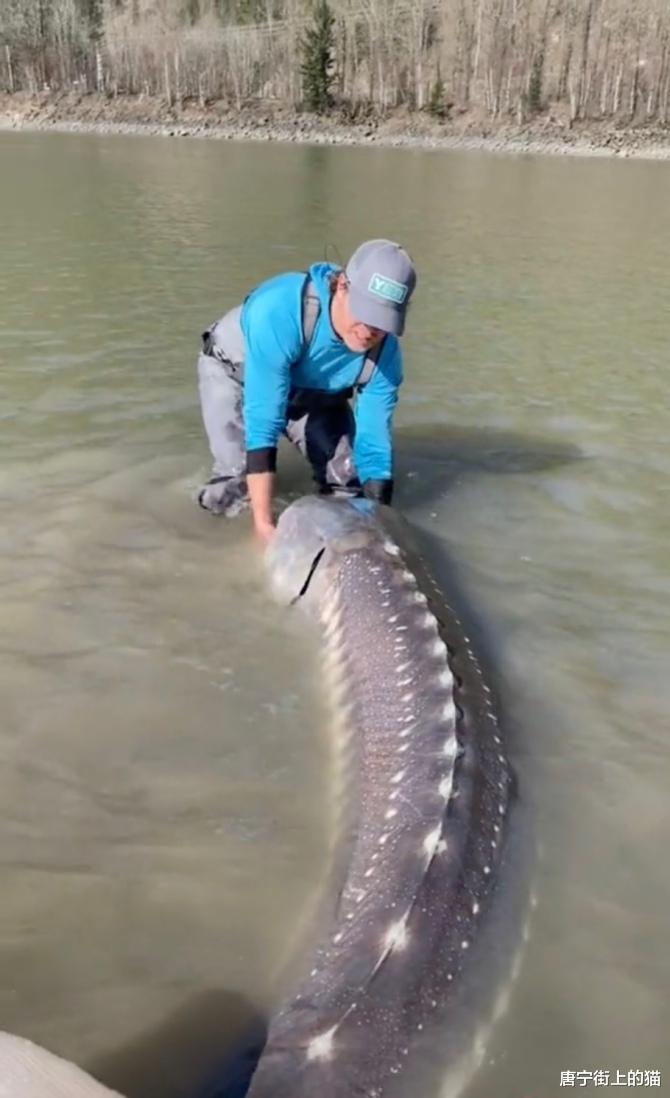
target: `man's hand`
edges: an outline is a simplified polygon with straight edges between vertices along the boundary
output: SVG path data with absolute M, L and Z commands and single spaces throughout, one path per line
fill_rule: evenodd
M 274 482 L 274 474 L 270 472 L 248 474 L 247 481 L 250 498 L 255 536 L 262 545 L 267 545 L 274 534 L 275 528 L 273 520 L 272 505 Z
M 267 546 L 272 539 L 275 533 L 275 525 L 271 522 L 254 522 L 254 533 L 256 538 L 262 546 Z

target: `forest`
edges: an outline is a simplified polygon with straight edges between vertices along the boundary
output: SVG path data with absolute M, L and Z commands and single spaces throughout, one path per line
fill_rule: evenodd
M 355 118 L 402 108 L 448 118 L 470 111 L 483 118 L 511 118 L 521 122 L 542 112 L 557 111 L 570 122 L 599 119 L 667 123 L 670 115 L 670 3 L 666 0 L 457 0 L 340 0 L 329 7 L 325 0 L 305 4 L 302 0 L 0 0 L 0 91 L 17 92 L 71 91 L 164 98 L 171 106 L 222 101 L 238 108 L 254 103 L 277 103 L 298 109 L 306 105 L 310 66 L 323 57 L 327 91 L 319 106 Z

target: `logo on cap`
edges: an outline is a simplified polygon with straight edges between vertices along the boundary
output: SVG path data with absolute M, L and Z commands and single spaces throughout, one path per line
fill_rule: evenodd
M 368 287 L 369 291 L 379 297 L 395 304 L 400 305 L 404 302 L 408 292 L 406 286 L 394 280 L 376 273 L 371 278 Z

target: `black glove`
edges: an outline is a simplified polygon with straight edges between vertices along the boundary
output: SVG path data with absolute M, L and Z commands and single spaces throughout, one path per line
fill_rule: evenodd
M 393 493 L 393 480 L 389 479 L 383 480 L 369 479 L 362 484 L 363 495 L 367 498 L 371 499 L 383 504 L 390 505 Z

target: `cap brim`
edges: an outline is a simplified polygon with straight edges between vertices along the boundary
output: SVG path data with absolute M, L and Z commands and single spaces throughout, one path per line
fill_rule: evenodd
M 369 296 L 362 294 L 349 285 L 349 304 L 351 313 L 357 322 L 362 323 L 385 332 L 398 336 L 403 334 L 405 322 L 405 309 L 370 300 Z

